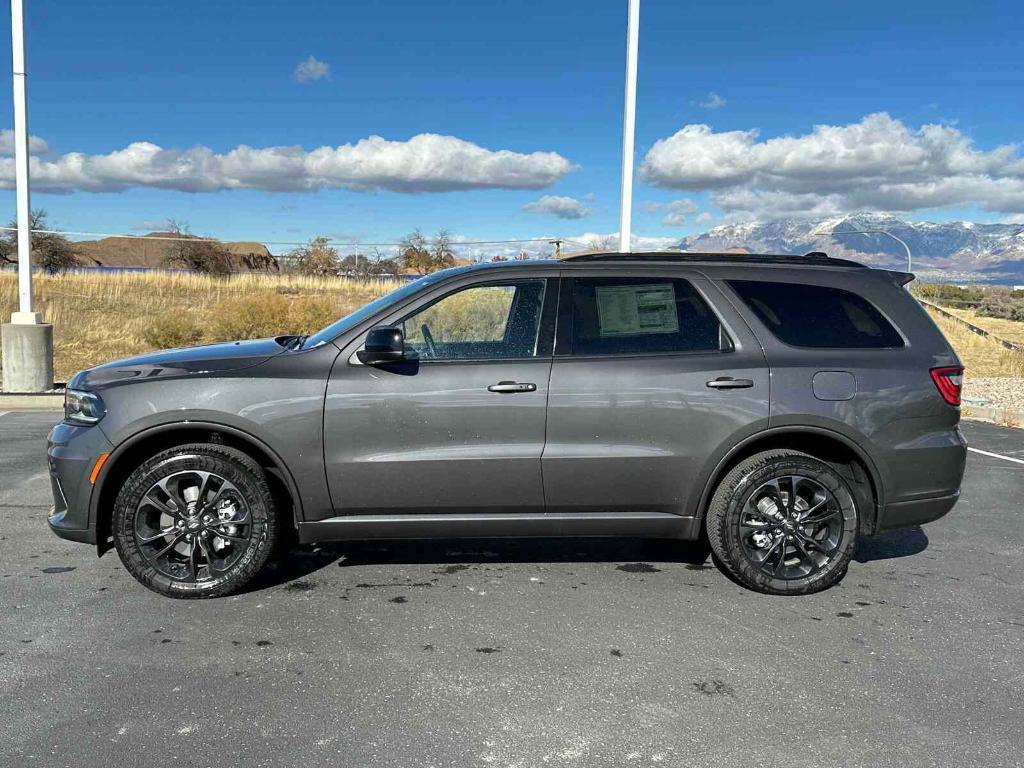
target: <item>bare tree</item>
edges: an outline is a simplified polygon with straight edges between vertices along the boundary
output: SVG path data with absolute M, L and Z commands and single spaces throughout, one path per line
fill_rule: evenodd
M 169 219 L 167 223 L 168 231 L 175 239 L 171 240 L 164 262 L 168 265 L 175 266 L 205 274 L 222 276 L 233 273 L 233 261 L 230 251 L 219 242 L 196 237 L 190 233 L 187 223 Z
M 608 252 L 617 250 L 616 239 L 614 236 L 609 235 L 605 236 L 595 236 L 588 239 L 585 244 L 590 251 L 599 252 Z
M 350 254 L 340 260 L 340 270 L 342 274 L 359 279 L 365 279 L 374 278 L 389 274 L 396 274 L 399 270 L 399 265 L 392 259 L 383 257 L 379 251 L 375 251 L 374 257 L 369 257 L 363 254 Z
M 321 236 L 312 238 L 307 244 L 292 250 L 289 255 L 293 262 L 297 271 L 304 274 L 322 277 L 337 276 L 339 272 L 339 259 L 337 250 L 329 245 L 329 238 Z
M 81 263 L 76 246 L 63 235 L 37 231 L 47 229 L 47 215 L 44 210 L 36 209 L 30 213 L 30 238 L 32 259 L 34 264 L 49 274 L 61 273 L 76 267 Z M 12 220 L 9 225 L 10 230 L 5 233 L 0 243 L 0 259 L 12 263 L 17 250 L 17 235 L 16 231 L 17 225 L 16 220 Z
M 455 260 L 450 233 L 446 230 L 440 230 L 435 236 L 432 241 L 431 248 L 431 253 L 435 270 L 448 268 L 455 265 Z
M 403 238 L 399 246 L 398 259 L 402 266 L 413 270 L 419 275 L 426 275 L 438 270 L 453 266 L 455 261 L 450 234 L 444 230 L 439 231 L 432 240 L 428 240 L 418 228 Z

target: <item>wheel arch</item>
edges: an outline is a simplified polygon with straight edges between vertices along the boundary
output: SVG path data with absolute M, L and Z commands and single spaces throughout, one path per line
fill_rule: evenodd
M 773 449 L 789 449 L 802 451 L 830 463 L 850 466 L 850 475 L 846 478 L 855 492 L 859 492 L 869 511 L 869 518 L 863 521 L 862 532 L 870 534 L 877 530 L 879 511 L 884 503 L 884 488 L 878 468 L 867 452 L 853 440 L 839 432 L 820 427 L 794 425 L 769 429 L 750 436 L 736 444 L 715 466 L 704 485 L 698 508 L 699 519 L 702 527 L 713 494 L 720 481 L 737 463 L 754 454 Z
M 90 498 L 90 519 L 95 521 L 97 555 L 102 556 L 110 547 L 109 540 L 113 504 L 122 482 L 131 472 L 148 458 L 162 450 L 192 442 L 220 443 L 240 450 L 250 456 L 267 471 L 268 480 L 278 502 L 285 502 L 288 508 L 278 507 L 283 521 L 290 515 L 294 527 L 302 517 L 302 501 L 292 474 L 278 454 L 264 442 L 245 430 L 215 422 L 191 421 L 158 425 L 139 431 L 123 441 L 112 451 L 99 472 Z

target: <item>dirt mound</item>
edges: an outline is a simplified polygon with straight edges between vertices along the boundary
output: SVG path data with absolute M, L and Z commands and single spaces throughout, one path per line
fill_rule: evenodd
M 92 241 L 80 241 L 75 243 L 78 255 L 86 266 L 124 267 L 142 267 L 157 268 L 164 267 L 172 245 L 171 241 L 163 238 L 190 237 L 167 232 L 155 232 L 139 237 L 110 237 Z M 232 256 L 234 270 L 239 272 L 254 271 L 279 271 L 279 265 L 276 259 L 262 243 L 245 241 L 235 242 L 223 242 L 224 246 Z

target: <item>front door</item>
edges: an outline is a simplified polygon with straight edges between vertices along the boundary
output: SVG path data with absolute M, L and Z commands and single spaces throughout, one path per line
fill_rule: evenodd
M 351 354 L 360 342 L 346 349 L 335 364 L 328 386 L 325 411 L 325 463 L 333 503 L 338 514 L 373 514 L 431 512 L 540 512 L 544 507 L 540 462 L 543 447 L 557 280 L 542 276 L 498 281 L 477 275 L 472 282 L 438 287 L 411 309 L 404 309 L 379 323 L 403 328 L 410 361 L 374 367 L 362 365 Z
M 711 283 L 697 273 L 661 268 L 644 268 L 635 270 L 567 271 L 563 280 L 556 349 L 550 384 L 547 439 L 542 465 L 549 512 L 617 511 L 660 512 L 693 515 L 698 481 L 721 447 L 767 426 L 769 403 L 769 375 L 763 351 L 741 318 Z

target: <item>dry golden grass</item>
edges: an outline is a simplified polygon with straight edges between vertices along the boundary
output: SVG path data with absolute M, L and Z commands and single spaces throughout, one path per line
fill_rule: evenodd
M 396 283 L 296 276 L 240 275 L 224 279 L 186 273 L 134 272 L 93 273 L 35 277 L 34 284 L 38 310 L 55 326 L 55 377 L 62 382 L 78 370 L 113 359 L 144 353 L 160 346 L 145 338 L 172 343 L 175 336 L 190 341 L 211 341 L 289 333 L 308 333 L 396 288 Z M 969 376 L 1024 377 L 1024 354 L 1009 350 L 964 328 L 957 323 L 932 313 L 933 317 L 964 362 Z M 0 316 L 7 318 L 17 305 L 16 273 L 0 271 Z M 1024 324 L 983 318 L 970 321 L 1008 339 L 1024 339 Z
M 965 374 L 969 377 L 1024 377 L 1024 353 L 1007 349 L 995 342 L 972 332 L 958 323 L 930 310 L 928 311 L 958 354 L 965 366 Z
M 146 341 L 147 330 L 151 338 L 167 338 L 151 329 L 162 319 L 176 317 L 180 325 L 197 327 L 200 341 L 225 340 L 239 325 L 233 321 L 244 321 L 259 334 L 308 333 L 394 289 L 398 284 L 390 282 L 293 276 L 239 275 L 228 278 L 215 278 L 186 273 L 134 272 L 98 272 L 36 277 L 34 281 L 37 308 L 54 327 L 55 377 L 62 382 L 78 370 L 110 360 L 151 351 L 155 346 Z M 17 305 L 16 273 L 0 271 L 0 316 L 7 318 Z M 275 328 L 254 321 L 264 314 Z
M 988 317 L 977 314 L 974 310 L 964 309 L 956 309 L 944 307 L 949 312 L 993 334 L 1009 341 L 1024 343 L 1024 322 Z

